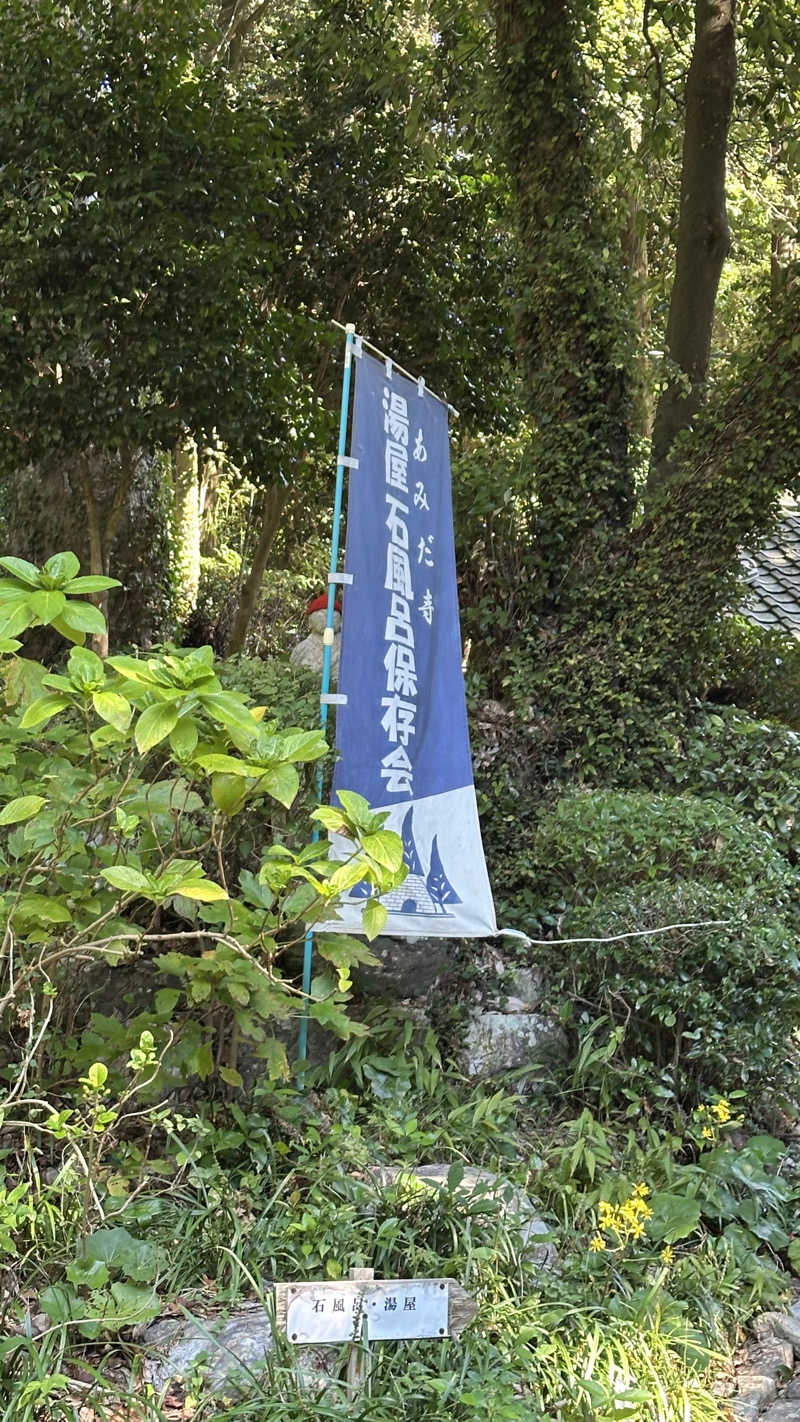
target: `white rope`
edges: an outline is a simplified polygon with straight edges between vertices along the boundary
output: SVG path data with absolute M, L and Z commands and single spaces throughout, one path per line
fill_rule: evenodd
M 677 930 L 691 930 L 703 928 L 729 926 L 734 920 L 709 921 L 676 923 L 656 928 L 633 931 L 607 937 L 590 937 L 537 939 L 517 930 L 498 930 L 498 936 L 519 938 L 529 945 L 548 946 L 578 944 L 607 944 L 644 936 L 652 936 L 671 932 Z

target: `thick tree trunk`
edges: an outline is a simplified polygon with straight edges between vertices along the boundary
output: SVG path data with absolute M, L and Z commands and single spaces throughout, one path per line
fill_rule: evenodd
M 514 183 L 520 249 L 518 349 L 536 432 L 534 450 L 539 506 L 542 607 L 555 611 L 569 598 L 573 572 L 584 566 L 590 547 L 629 524 L 635 498 L 627 454 L 629 399 L 627 368 L 630 342 L 618 226 L 613 223 L 591 148 L 591 85 L 580 49 L 595 18 L 593 3 L 578 7 L 569 0 L 495 0 L 498 88 L 504 155 Z
M 173 500 L 174 574 L 176 581 L 177 612 L 180 619 L 185 620 L 197 605 L 200 575 L 200 494 L 197 444 L 191 436 L 187 435 L 175 445 L 173 456 Z
M 659 400 L 655 416 L 648 491 L 650 495 L 673 475 L 671 452 L 678 433 L 690 426 L 702 403 L 710 358 L 714 310 L 719 281 L 730 242 L 725 199 L 726 153 L 736 80 L 735 30 L 735 0 L 696 0 L 694 47 L 685 89 L 686 104 L 680 204 L 675 270 L 668 321 L 666 346 L 668 358 L 677 369 L 671 376 Z
M 80 479 L 87 521 L 91 573 L 112 577 L 112 553 L 121 527 L 134 477 L 139 451 L 125 449 L 115 453 L 83 456 L 80 466 Z M 109 653 L 109 598 L 107 592 L 95 595 L 94 599 L 106 619 L 106 632 L 91 636 L 93 650 L 104 659 Z M 93 476 L 93 464 L 99 460 L 101 467 L 102 483 L 106 485 L 111 468 L 116 468 L 118 473 L 110 504 L 103 507 L 96 491 Z
M 263 576 L 270 550 L 280 523 L 281 516 L 289 491 L 288 486 L 280 484 L 272 486 L 265 491 L 258 540 L 254 551 L 250 570 L 243 586 L 234 624 L 226 648 L 226 654 L 230 656 L 243 650 L 249 624 L 257 603 Z

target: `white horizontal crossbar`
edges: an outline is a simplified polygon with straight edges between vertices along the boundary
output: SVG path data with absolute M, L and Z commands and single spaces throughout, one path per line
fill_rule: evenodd
M 346 705 L 348 701 L 347 695 L 339 693 L 329 693 L 320 695 L 320 705 Z
M 353 574 L 345 572 L 329 572 L 328 579 L 329 584 L 353 585 Z
M 337 465 L 347 468 L 357 470 L 359 467 L 359 460 L 350 456 L 342 455 L 337 455 Z

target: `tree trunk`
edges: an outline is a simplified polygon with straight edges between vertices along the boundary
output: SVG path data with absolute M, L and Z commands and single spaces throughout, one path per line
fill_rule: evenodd
M 133 481 L 138 452 L 126 449 L 113 453 L 101 451 L 83 456 L 80 462 L 80 480 L 88 528 L 90 573 L 112 577 L 112 553 L 122 522 Z M 103 592 L 93 598 L 106 619 L 106 632 L 90 636 L 93 650 L 104 659 L 109 653 L 109 593 Z M 93 474 L 99 460 L 101 486 L 107 487 L 110 469 L 118 465 L 118 474 L 110 505 L 104 510 L 97 494 Z
M 517 343 L 530 409 L 536 428 L 534 447 L 539 514 L 542 607 L 553 612 L 569 598 L 573 573 L 585 564 L 588 548 L 629 523 L 635 501 L 627 450 L 629 410 L 629 323 L 617 225 L 611 215 L 591 147 L 591 85 L 580 47 L 596 20 L 594 4 L 577 6 L 569 0 L 495 0 L 498 82 L 504 155 L 513 181 L 520 248 Z
M 674 281 L 670 301 L 666 345 L 668 358 L 675 367 L 659 400 L 655 416 L 648 495 L 669 480 L 673 473 L 671 454 L 677 434 L 689 427 L 702 404 L 710 357 L 714 310 L 720 277 L 730 243 L 725 194 L 727 141 L 736 81 L 735 29 L 735 0 L 696 0 L 694 47 L 685 89 L 686 105 L 679 218 Z
M 176 587 L 177 614 L 184 621 L 197 605 L 200 574 L 200 493 L 198 473 L 198 449 L 194 439 L 187 435 L 176 443 L 173 455 L 173 520 L 174 554 L 173 564 Z
M 632 182 L 626 195 L 619 191 L 619 198 L 627 210 L 627 221 L 623 236 L 623 253 L 630 277 L 633 309 L 634 345 L 631 368 L 631 403 L 630 432 L 634 440 L 645 441 L 651 439 L 654 414 L 654 402 L 651 358 L 649 354 L 652 324 L 648 289 L 649 267 L 647 240 L 643 223 L 638 184 Z
M 244 648 L 248 627 L 257 603 L 270 549 L 280 523 L 280 519 L 289 491 L 288 486 L 278 483 L 265 490 L 259 534 L 249 573 L 243 586 L 234 624 L 226 648 L 226 656 L 241 652 Z

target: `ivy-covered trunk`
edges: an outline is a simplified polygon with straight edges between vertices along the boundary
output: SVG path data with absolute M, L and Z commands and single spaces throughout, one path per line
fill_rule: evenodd
M 650 493 L 674 473 L 671 455 L 676 436 L 690 425 L 702 403 L 710 359 L 714 310 L 721 272 L 730 244 L 725 191 L 727 143 L 736 82 L 735 0 L 696 0 L 694 48 L 685 86 L 685 117 L 679 218 L 674 277 L 670 303 L 666 344 L 672 372 L 659 400 L 654 421 L 651 465 L 647 488 Z
M 518 350 L 530 409 L 536 428 L 534 448 L 538 497 L 542 608 L 556 612 L 569 598 L 574 579 L 591 547 L 629 524 L 634 504 L 633 483 L 628 461 L 629 388 L 628 369 L 630 343 L 627 284 L 622 270 L 618 227 L 610 215 L 590 146 L 591 104 L 590 83 L 582 55 L 598 19 L 594 4 L 577 6 L 567 0 L 496 0 L 496 44 L 502 145 L 515 192 L 519 247 Z

